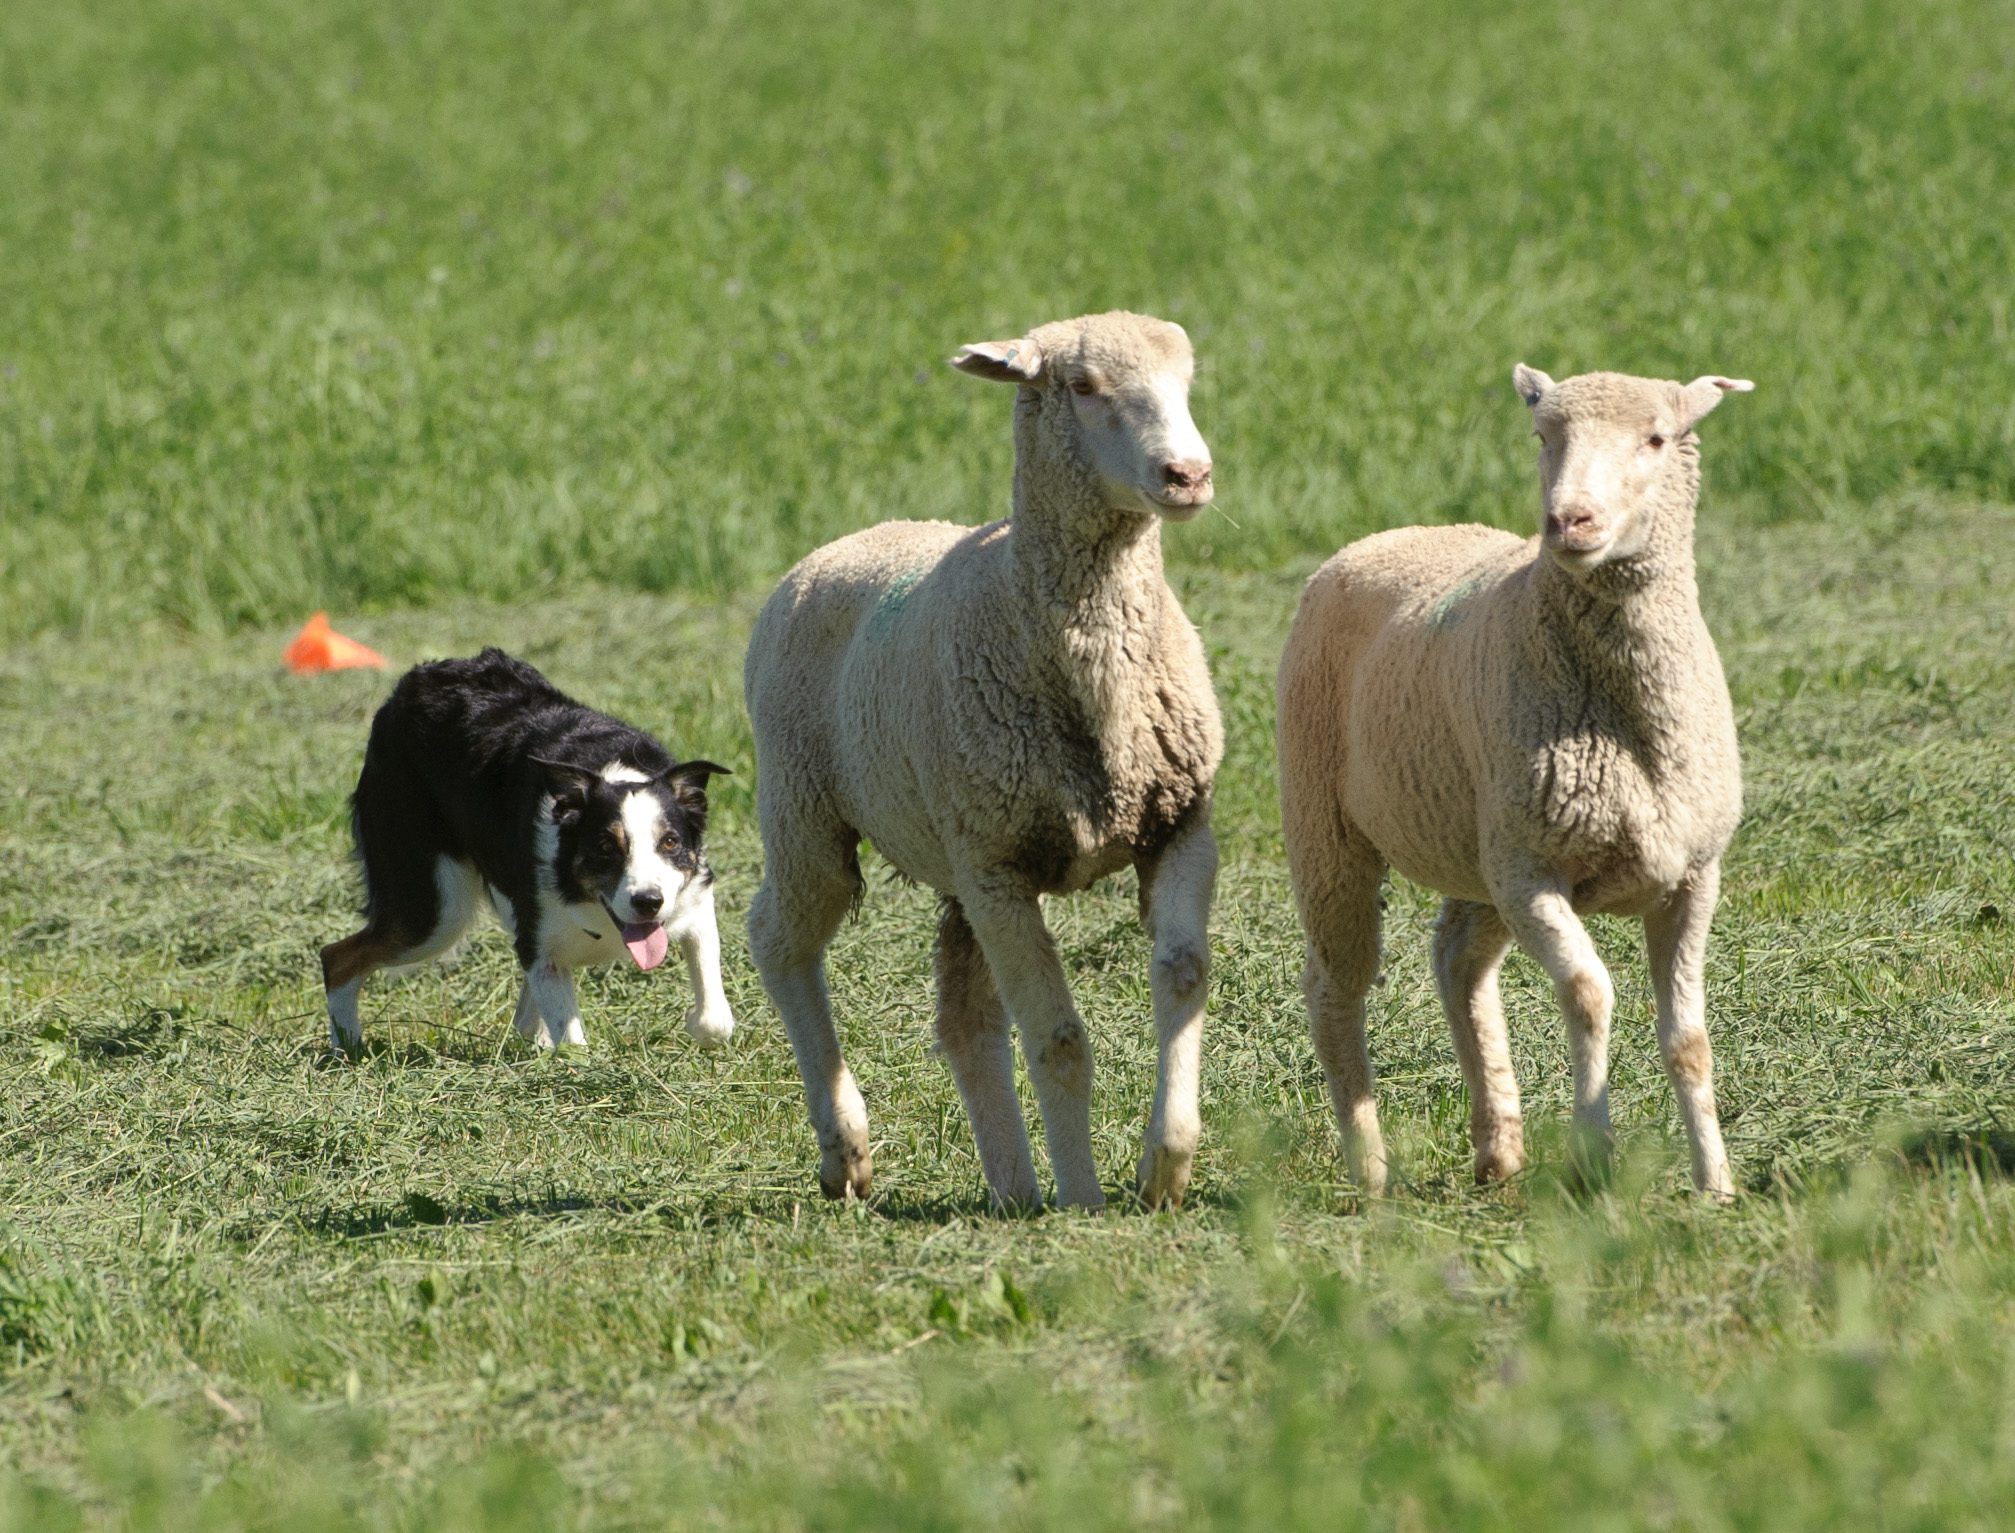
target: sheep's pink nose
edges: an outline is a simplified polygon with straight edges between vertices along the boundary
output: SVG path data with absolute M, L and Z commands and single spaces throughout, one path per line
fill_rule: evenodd
M 1546 519 L 1547 529 L 1556 536 L 1565 536 L 1582 533 L 1594 528 L 1598 515 L 1592 510 L 1583 506 L 1568 506 L 1548 512 Z
M 1171 460 L 1163 465 L 1162 473 L 1165 484 L 1172 490 L 1194 491 L 1210 484 L 1212 476 L 1212 465 L 1208 459 Z

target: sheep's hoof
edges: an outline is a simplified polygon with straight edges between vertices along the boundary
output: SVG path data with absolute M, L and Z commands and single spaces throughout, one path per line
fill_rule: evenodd
M 852 1152 L 842 1149 L 829 1150 L 822 1154 L 819 1178 L 822 1193 L 828 1200 L 839 1201 L 850 1197 L 865 1202 L 872 1189 L 872 1160 L 870 1152 L 864 1148 Z
M 1720 1180 L 1716 1181 L 1711 1180 L 1698 1188 L 1701 1199 L 1713 1207 L 1727 1207 L 1736 1203 L 1736 1191 L 1725 1170 Z
M 1194 1156 L 1165 1147 L 1150 1148 L 1144 1154 L 1137 1169 L 1136 1196 L 1143 1206 L 1150 1210 L 1181 1208 L 1192 1171 Z
M 1381 1141 L 1374 1149 L 1368 1147 L 1346 1155 L 1346 1166 L 1352 1180 L 1364 1198 L 1381 1198 L 1386 1194 L 1389 1181 L 1389 1164 Z
M 1605 1131 L 1578 1128 L 1572 1131 L 1565 1183 L 1570 1192 L 1577 1197 L 1593 1196 L 1609 1190 L 1614 1180 L 1613 1140 Z
M 1526 1162 L 1522 1150 L 1514 1150 L 1507 1152 L 1480 1153 L 1475 1159 L 1475 1181 L 1480 1188 L 1513 1179 L 1524 1171 Z
M 1479 1135 L 1475 1161 L 1475 1179 L 1478 1186 L 1485 1186 L 1515 1177 L 1525 1169 L 1526 1161 L 1520 1128 L 1515 1122 L 1494 1132 Z

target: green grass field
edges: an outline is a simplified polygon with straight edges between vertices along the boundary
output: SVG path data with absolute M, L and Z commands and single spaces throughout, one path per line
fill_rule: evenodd
M 2006 0 L 1849 4 L 994 7 L 574 4 L 18 4 L 0 10 L 0 1527 L 1364 1527 L 1989 1528 L 2015 1521 L 2015 400 L 2009 358 L 2015 13 Z M 826 1206 L 788 1048 L 737 939 L 760 870 L 739 654 L 766 584 L 817 541 L 891 515 L 999 515 L 1010 461 L 1005 399 L 941 366 L 956 344 L 1115 304 L 1181 319 L 1200 347 L 1195 413 L 1217 456 L 1221 510 L 1169 534 L 1176 581 L 1209 646 L 1229 731 L 1200 1174 L 1182 1213 L 992 1219 L 950 1075 L 929 1053 L 928 896 L 881 875 L 832 956 L 843 1030 L 876 1130 L 874 1204 Z M 1469 1186 L 1465 1098 L 1425 965 L 1431 898 L 1398 884 L 1372 1038 L 1402 1187 L 1365 1208 L 1346 1185 L 1304 1024 L 1273 784 L 1271 675 L 1301 578 L 1339 542 L 1384 524 L 1474 518 L 1530 526 L 1538 498 L 1511 363 L 1757 379 L 1706 425 L 1703 590 L 1737 702 L 1749 786 L 1709 965 L 1720 1096 L 1743 1198 L 1724 1212 L 1694 1203 L 1632 927 L 1597 928 L 1618 982 L 1615 1185 L 1565 1191 L 1566 1043 L 1541 975 L 1514 959 L 1506 983 L 1536 1169 L 1497 1190 Z M 598 970 L 583 985 L 589 1049 L 537 1058 L 508 1038 L 515 966 L 493 933 L 451 965 L 366 991 L 367 1060 L 329 1067 L 313 953 L 351 918 L 344 803 L 384 676 L 285 677 L 278 647 L 313 606 L 402 663 L 504 643 L 583 696 L 739 771 L 717 785 L 714 845 L 738 1038 L 719 1055 L 684 1040 L 682 978 Z M 1144 946 L 1125 879 L 1051 910 L 1100 1054 L 1095 1126 L 1110 1186 L 1130 1172 L 1152 1078 Z

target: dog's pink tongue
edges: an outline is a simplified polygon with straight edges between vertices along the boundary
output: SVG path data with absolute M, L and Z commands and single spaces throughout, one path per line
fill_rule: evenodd
M 639 968 L 648 971 L 663 962 L 668 950 L 668 936 L 662 924 L 624 923 L 621 929 L 621 936 L 625 946 Z

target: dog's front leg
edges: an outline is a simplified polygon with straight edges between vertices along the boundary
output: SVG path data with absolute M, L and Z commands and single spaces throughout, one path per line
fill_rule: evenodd
M 704 1045 L 719 1046 L 731 1037 L 735 1023 L 722 986 L 719 941 L 713 898 L 710 890 L 675 933 L 688 970 L 695 1000 L 686 1015 L 684 1025 L 689 1035 Z
M 580 1017 L 572 973 L 542 958 L 527 969 L 516 1021 L 518 1031 L 537 1047 L 550 1048 L 561 1044 L 584 1045 L 586 1041 Z
M 521 988 L 514 1015 L 513 1024 L 516 1033 L 527 1042 L 539 1046 L 550 1046 L 545 1034 L 544 1023 L 537 1006 L 529 974 L 527 973 Z

